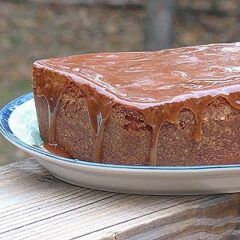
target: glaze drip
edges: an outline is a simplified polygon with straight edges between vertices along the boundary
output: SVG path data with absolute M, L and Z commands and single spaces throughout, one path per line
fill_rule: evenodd
M 54 101 L 50 98 L 51 99 L 47 99 L 48 107 L 48 113 L 49 131 L 49 144 L 53 145 L 57 144 L 56 141 L 56 127 L 57 113 L 59 108 L 59 104 L 61 99 L 61 97 L 53 104 L 52 102 Z M 44 95 L 45 99 L 47 98 Z
M 94 158 L 95 162 L 101 162 L 102 146 L 104 131 L 112 111 L 112 108 L 114 104 L 113 100 L 106 97 L 105 96 L 98 93 L 87 86 L 83 85 L 79 87 L 81 87 L 86 96 L 88 108 L 88 113 L 90 122 L 93 130 L 95 134 L 94 155 Z
M 95 135 L 94 152 L 94 158 L 95 162 L 101 162 L 102 146 L 104 131 L 108 121 L 108 118 L 111 116 L 112 108 L 114 104 L 113 100 L 106 97 L 96 92 L 92 89 L 85 85 L 81 85 L 80 87 L 83 93 L 85 94 L 87 102 L 89 119 L 93 131 Z M 63 95 L 67 91 L 69 84 L 67 80 L 58 91 L 59 96 L 58 97 L 55 91 L 55 95 L 45 87 L 41 86 L 40 91 L 36 91 L 37 93 L 37 97 L 43 97 L 47 103 L 48 111 L 48 142 L 44 143 L 43 147 L 50 151 L 63 157 L 71 158 L 70 154 L 65 150 L 64 150 L 57 144 L 56 137 L 56 123 L 58 115 L 59 108 Z
M 66 158 L 71 158 L 73 157 L 69 154 L 56 144 L 45 143 L 44 142 L 43 147 L 46 149 L 50 152 L 51 152 L 59 156 Z
M 219 97 L 223 98 L 228 102 L 230 106 L 236 109 L 240 110 L 240 93 L 234 93 L 229 95 L 221 95 L 213 97 L 212 96 L 208 96 L 204 98 L 200 99 L 191 99 L 187 101 L 182 103 L 178 103 L 174 105 L 164 105 L 163 107 L 156 109 L 147 109 L 143 111 L 144 116 L 146 121 L 152 128 L 152 132 L 150 150 L 149 165 L 156 166 L 158 157 L 157 152 L 158 142 L 160 130 L 164 122 L 168 122 L 174 124 L 176 124 L 178 120 L 180 112 L 184 109 L 190 110 L 194 114 L 195 118 L 195 128 L 192 137 L 196 144 L 201 143 L 202 133 L 201 127 L 203 118 L 202 117 L 204 112 L 209 104 L 210 104 Z
M 67 87 L 67 85 L 65 85 L 63 89 L 60 92 L 59 96 L 57 97 L 56 95 L 52 95 L 50 91 L 48 91 L 45 87 L 41 88 L 41 91 L 38 91 L 37 97 L 44 98 L 47 104 L 48 112 L 48 142 L 43 143 L 43 147 L 49 151 L 66 158 L 71 158 L 71 155 L 69 154 L 58 145 L 56 139 L 56 125 L 59 107 L 63 94 Z
M 240 69 L 239 65 L 240 55 L 240 43 L 232 43 L 230 44 L 218 44 L 166 50 L 154 52 L 110 53 L 89 54 L 62 58 L 44 60 L 34 63 L 34 79 L 37 96 L 44 96 L 48 103 L 49 109 L 49 144 L 56 144 L 55 138 L 56 118 L 62 94 L 69 81 L 78 85 L 84 92 L 87 102 L 89 119 L 95 136 L 94 157 L 96 162 L 102 162 L 102 145 L 105 129 L 115 104 L 120 104 L 137 108 L 143 115 L 147 124 L 151 126 L 152 130 L 149 158 L 149 165 L 158 165 L 158 143 L 160 131 L 164 122 L 177 123 L 180 112 L 184 109 L 190 110 L 195 118 L 195 127 L 192 136 L 197 145 L 201 141 L 202 135 L 201 129 L 203 112 L 218 97 L 224 97 L 232 107 L 240 110 Z M 58 86 L 51 86 L 51 78 L 55 76 L 64 76 Z M 39 89 L 45 89 L 42 93 Z
M 41 91 L 38 95 L 38 97 L 42 97 L 46 100 L 48 109 L 48 115 L 49 133 L 49 144 L 53 145 L 57 145 L 56 140 L 56 126 L 57 116 L 59 108 L 60 102 L 61 104 L 62 97 L 64 93 L 67 88 L 67 84 L 65 85 L 63 85 L 63 89 L 60 90 L 59 95 L 60 96 L 54 95 L 53 95 L 45 89 L 45 92 L 42 87 L 42 93 Z

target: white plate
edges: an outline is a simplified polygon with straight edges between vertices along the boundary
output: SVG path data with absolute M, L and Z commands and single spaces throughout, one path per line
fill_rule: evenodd
M 35 107 L 32 94 L 28 93 L 12 101 L 3 108 L 0 113 L 0 130 L 4 137 L 17 147 L 37 158 L 40 164 L 49 170 L 56 177 L 70 183 L 77 185 L 95 189 L 118 192 L 144 194 L 164 195 L 169 194 L 173 195 L 186 194 L 198 194 L 227 193 L 240 191 L 240 165 L 226 165 L 186 167 L 161 167 L 139 166 L 112 165 L 86 162 L 76 159 L 71 159 L 60 157 L 41 148 L 42 141 L 40 136 L 38 127 Z

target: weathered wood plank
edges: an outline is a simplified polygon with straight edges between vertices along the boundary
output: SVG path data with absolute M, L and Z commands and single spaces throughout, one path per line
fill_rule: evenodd
M 135 225 L 132 222 L 124 223 L 113 228 L 106 229 L 101 232 L 92 233 L 84 238 L 78 238 L 81 239 L 97 239 L 104 235 L 111 233 L 113 234 L 108 236 L 104 239 L 119 239 L 117 240 L 128 239 L 132 240 L 139 239 L 219 239 L 227 237 L 232 233 L 236 236 L 239 234 L 236 228 L 236 224 L 239 220 L 238 214 L 237 203 L 240 201 L 234 197 L 230 199 L 225 196 L 209 196 L 169 208 L 158 211 L 141 219 L 142 223 Z M 219 211 L 219 203 L 224 203 L 222 207 L 227 206 L 226 211 Z
M 240 218 L 239 212 L 240 194 L 209 196 L 147 196 L 120 194 L 92 190 L 74 186 L 60 181 L 53 177 L 34 160 L 34 159 L 5 166 L 0 168 L 0 239 L 109 239 L 131 239 L 236 239 L 240 238 L 239 222 Z

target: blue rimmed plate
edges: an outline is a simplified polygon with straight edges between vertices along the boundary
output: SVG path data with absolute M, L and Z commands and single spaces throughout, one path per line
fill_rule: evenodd
M 240 191 L 240 165 L 226 165 L 186 167 L 160 167 L 138 166 L 112 165 L 86 162 L 81 160 L 64 158 L 51 153 L 41 147 L 42 141 L 39 132 L 35 107 L 32 93 L 28 93 L 14 100 L 6 105 L 0 112 L 0 130 L 3 136 L 13 144 L 19 148 L 35 157 L 39 163 L 49 170 L 53 175 L 62 180 L 73 184 L 90 188 L 109 191 L 129 193 L 148 194 L 160 195 L 161 194 L 198 194 L 225 193 L 236 192 Z

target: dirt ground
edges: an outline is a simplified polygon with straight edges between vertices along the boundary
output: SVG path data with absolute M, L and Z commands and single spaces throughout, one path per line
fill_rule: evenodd
M 38 3 L 23 1 L 0 1 L 0 108 L 9 101 L 25 92 L 31 91 L 31 68 L 32 62 L 38 59 L 50 57 L 101 51 L 136 51 L 144 49 L 144 26 L 145 10 L 141 7 L 122 7 L 90 6 L 58 4 Z M 212 1 L 203 0 L 199 1 L 180 0 L 178 3 L 175 22 L 174 43 L 174 47 L 217 42 L 227 42 L 238 41 L 240 38 L 240 13 L 237 0 L 227 1 L 218 0 Z M 23 153 L 10 145 L 0 136 L 0 165 L 26 157 Z

